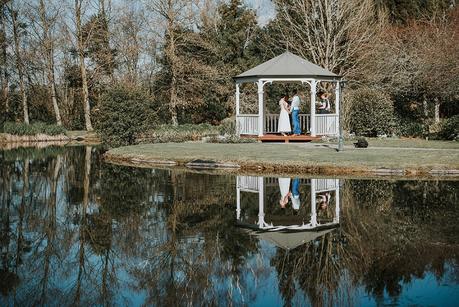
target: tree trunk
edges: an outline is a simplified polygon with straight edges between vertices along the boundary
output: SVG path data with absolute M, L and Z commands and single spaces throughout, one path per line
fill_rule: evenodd
M 170 101 L 169 108 L 171 115 L 172 126 L 178 126 L 177 107 L 177 68 L 175 39 L 174 26 L 175 15 L 172 2 L 169 0 L 168 3 L 168 26 L 167 30 L 169 39 L 166 54 L 169 60 L 170 64 L 171 73 L 170 96 Z
M 25 86 L 23 76 L 23 69 L 22 62 L 20 54 L 19 39 L 18 27 L 17 18 L 17 13 L 11 6 L 10 10 L 12 18 L 13 30 L 13 36 L 15 48 L 16 61 L 17 71 L 18 69 L 19 84 L 22 98 L 23 110 L 24 123 L 29 124 L 29 116 L 27 100 L 27 95 L 25 90 Z
M 172 125 L 174 126 L 178 126 L 178 121 L 176 103 L 177 97 L 176 86 L 177 82 L 174 73 L 171 74 L 174 76 L 172 76 L 170 100 L 170 108 Z
M 90 187 L 90 181 L 91 163 L 92 147 L 90 146 L 86 146 L 85 149 L 85 166 L 84 170 L 83 191 L 83 199 L 84 215 L 89 205 Z
M 22 261 L 22 255 L 24 239 L 23 232 L 23 224 L 26 207 L 26 202 L 29 197 L 29 160 L 26 158 L 23 162 L 23 185 L 22 190 L 21 201 L 20 206 L 18 212 L 19 217 L 18 218 L 18 222 L 16 227 L 18 235 L 17 234 L 16 251 L 16 261 L 15 265 L 17 270 L 19 266 Z
M 45 5 L 43 0 L 40 0 L 40 16 L 43 28 L 43 45 L 46 57 L 47 63 L 47 76 L 51 94 L 51 98 L 56 120 L 57 125 L 61 126 L 62 124 L 60 112 L 59 107 L 57 101 L 57 96 L 55 84 L 54 69 L 54 56 L 53 43 L 52 39 L 49 35 L 49 22 L 46 17 L 46 10 Z
M 424 119 L 427 120 L 428 116 L 428 105 L 427 100 L 425 96 L 423 96 L 423 105 Z
M 429 119 L 428 104 L 425 95 L 423 95 L 423 109 L 424 113 L 423 126 L 423 137 L 426 139 L 428 139 L 429 131 L 429 122 L 428 124 Z
M 436 98 L 434 99 L 435 107 L 435 111 L 434 120 L 437 125 L 440 121 L 440 102 L 438 98 Z
M 82 31 L 81 26 L 81 0 L 75 0 L 75 12 L 77 36 L 77 45 L 79 61 L 82 82 L 83 100 L 85 121 L 86 131 L 92 131 L 93 129 L 91 122 L 90 113 L 89 92 L 88 88 L 87 73 L 85 64 L 84 59 L 84 47 Z
M 9 113 L 9 94 L 8 90 L 9 88 L 9 84 L 7 68 L 7 41 L 6 32 L 5 17 L 4 8 L 5 4 L 2 4 L 0 8 L 0 18 L 1 28 L 0 32 L 1 37 L 0 37 L 2 45 L 1 47 L 2 69 L 1 75 L 2 87 L 2 95 L 5 105 L 5 111 Z

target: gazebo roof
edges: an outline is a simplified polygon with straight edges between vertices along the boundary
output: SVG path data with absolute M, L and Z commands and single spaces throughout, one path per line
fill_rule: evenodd
M 335 80 L 341 77 L 288 51 L 280 55 L 245 72 L 235 77 L 236 81 L 244 81 L 249 82 L 254 80 L 275 78 L 286 79 L 306 79 Z
M 258 232 L 253 234 L 264 240 L 268 241 L 277 246 L 286 250 L 292 250 L 300 246 L 316 239 L 334 230 L 335 229 L 326 229 L 321 231 L 291 232 Z

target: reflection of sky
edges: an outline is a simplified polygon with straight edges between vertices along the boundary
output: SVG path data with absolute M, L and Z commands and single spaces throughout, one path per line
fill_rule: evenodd
M 231 268 L 231 262 L 215 253 L 212 246 L 207 246 L 212 257 L 205 258 L 207 243 L 218 245 L 207 239 L 217 237 L 221 240 L 233 240 L 231 236 L 218 237 L 222 229 L 217 227 L 206 233 L 206 229 L 196 228 L 194 232 L 181 234 L 177 241 L 178 259 L 186 259 L 187 265 L 175 266 L 175 278 L 182 282 L 186 277 L 185 271 L 189 264 L 210 268 L 211 291 L 223 300 L 230 299 L 236 306 L 246 303 L 252 306 L 278 306 L 283 304 L 276 267 L 272 263 L 279 249 L 274 244 L 260 239 L 258 251 L 243 256 L 238 287 L 235 279 L 231 280 L 228 273 Z M 115 279 L 109 281 L 109 291 L 113 295 L 112 302 L 121 305 L 139 306 L 145 302 L 151 284 L 143 285 L 133 272 L 136 268 L 143 273 L 148 270 L 166 272 L 162 266 L 150 268 L 146 265 L 155 261 L 162 253 L 158 246 L 170 239 L 167 224 L 168 215 L 161 205 L 171 199 L 171 187 L 158 183 L 145 191 L 144 199 L 149 199 L 151 206 L 135 220 L 127 218 L 112 222 L 110 261 L 109 268 Z M 65 303 L 74 298 L 83 230 L 81 224 L 71 224 L 73 214 L 81 212 L 81 205 L 68 203 L 68 169 L 73 169 L 71 158 L 62 166 L 57 188 L 57 228 L 54 239 L 57 244 L 50 258 L 50 279 L 47 286 L 50 298 L 56 299 L 56 304 Z M 427 268 L 421 278 L 413 277 L 409 283 L 401 283 L 401 292 L 398 298 L 392 298 L 386 293 L 380 298 L 367 294 L 361 280 L 356 281 L 358 285 L 355 289 L 344 268 L 339 271 L 340 280 L 338 293 L 345 293 L 348 289 L 353 300 L 352 305 L 363 306 L 386 305 L 425 305 L 454 306 L 459 300 L 459 287 L 452 263 L 445 263 L 445 275 L 438 280 Z M 24 252 L 23 263 L 17 270 L 21 280 L 16 292 L 19 303 L 24 303 L 41 288 L 46 252 L 49 243 L 45 227 L 50 208 L 43 200 L 49 200 L 50 187 L 47 178 L 33 174 L 30 178 L 30 190 L 38 192 L 24 206 L 23 234 L 26 241 L 32 243 L 32 250 Z M 99 295 L 105 254 L 96 254 L 86 239 L 84 245 L 83 303 Z M 22 176 L 11 177 L 15 185 L 9 209 L 11 242 L 9 248 L 11 266 L 13 265 L 18 231 L 18 218 L 22 189 Z M 217 194 L 225 192 L 234 193 L 234 177 L 224 180 L 220 176 L 194 175 L 190 178 L 201 183 L 199 193 Z M 265 184 L 266 194 L 272 195 L 274 202 L 270 208 L 278 207 L 279 189 L 278 178 Z M 97 210 L 98 189 L 96 184 L 101 178 L 96 177 L 98 167 L 94 166 L 90 207 Z M 292 301 L 298 305 L 308 305 L 307 296 L 300 288 L 295 278 L 295 295 Z M 168 174 L 164 171 L 152 172 L 153 176 L 142 182 L 160 182 Z M 306 202 L 302 208 L 308 205 L 310 184 L 305 180 L 301 188 L 302 197 Z M 246 197 L 247 205 L 258 209 L 256 197 Z M 0 295 L 0 305 L 12 305 L 12 297 L 6 298 Z M 5 209 L 2 202 L 5 198 L 0 196 L 0 208 Z M 212 219 L 213 215 L 202 215 L 203 219 Z M 235 206 L 233 198 L 226 206 Z M 49 171 L 43 170 L 43 176 L 49 176 Z M 186 185 L 193 185 L 195 181 L 188 180 Z M 312 272 L 314 268 L 307 268 L 307 273 Z M 34 173 L 41 172 L 32 166 Z M 222 227 L 231 227 L 229 222 Z M 204 258 L 208 263 L 201 263 Z M 94 163 L 100 160 L 94 158 Z M 230 220 L 233 215 L 227 215 Z M 138 224 L 125 225 L 134 222 Z
M 377 300 L 372 296 L 365 295 L 365 291 L 361 288 L 359 291 L 361 292 L 360 300 L 356 305 L 363 306 L 371 306 L 380 305 L 389 306 L 393 305 L 404 306 L 417 306 L 421 301 L 423 306 L 436 306 L 449 307 L 458 306 L 459 298 L 459 286 L 447 283 L 449 278 L 455 275 L 454 274 L 452 266 L 448 264 L 445 268 L 446 271 L 444 276 L 438 281 L 432 272 L 427 272 L 423 278 L 414 278 L 410 283 L 402 284 L 402 291 L 400 296 L 396 299 L 390 297 L 385 290 L 384 296 L 381 300 Z

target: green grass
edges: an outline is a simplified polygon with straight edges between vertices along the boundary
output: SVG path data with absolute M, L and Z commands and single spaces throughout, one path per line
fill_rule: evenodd
M 177 142 L 177 143 L 189 141 L 196 141 L 200 140 L 205 136 L 219 135 L 218 127 L 207 124 L 202 124 L 196 125 L 190 124 L 178 125 L 180 126 L 164 125 L 160 126 L 150 131 L 145 132 L 140 138 L 141 142 L 158 143 Z
M 8 134 L 22 136 L 27 135 L 31 136 L 32 135 L 42 134 L 54 136 L 57 135 L 66 134 L 66 130 L 64 127 L 52 124 L 48 124 L 41 122 L 37 122 L 30 124 L 10 122 L 6 122 L 3 126 L 3 132 Z
M 318 146 L 290 144 L 263 144 L 259 143 L 249 144 L 234 144 L 178 143 L 168 143 L 166 144 L 150 144 L 122 147 L 110 150 L 108 156 L 117 159 L 124 159 L 139 158 L 147 160 L 170 160 L 182 163 L 196 159 L 211 160 L 223 162 L 234 162 L 243 165 L 258 166 L 264 168 L 315 168 L 319 167 L 338 168 L 345 168 L 359 170 L 382 168 L 413 169 L 417 170 L 436 169 L 459 169 L 459 150 L 449 150 L 439 149 L 425 150 L 416 148 L 404 149 L 393 147 L 359 149 L 347 148 L 342 152 L 337 152 L 332 148 Z
M 374 147 L 384 147 L 407 148 L 418 148 L 441 149 L 459 149 L 459 142 L 455 141 L 450 141 L 428 140 L 414 138 L 412 139 L 386 138 L 366 138 L 369 144 L 369 148 Z M 346 145 L 352 145 L 356 140 L 350 140 L 345 142 Z

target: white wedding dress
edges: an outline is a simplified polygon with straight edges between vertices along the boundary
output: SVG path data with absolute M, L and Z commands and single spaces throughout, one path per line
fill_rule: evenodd
M 281 198 L 284 198 L 290 191 L 290 183 L 291 179 L 289 178 L 278 178 L 279 188 L 280 190 Z
M 279 101 L 279 105 L 281 109 L 278 125 L 278 132 L 281 133 L 289 133 L 291 132 L 291 128 L 289 115 L 288 110 L 288 104 L 283 98 Z

